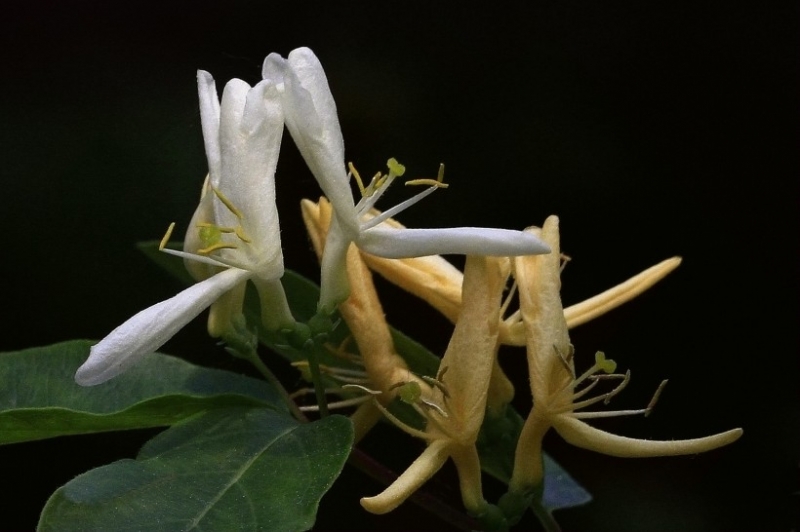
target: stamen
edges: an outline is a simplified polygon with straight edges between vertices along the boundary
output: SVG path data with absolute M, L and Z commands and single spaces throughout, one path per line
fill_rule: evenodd
M 420 398 L 418 401 L 426 407 L 436 410 L 443 418 L 448 418 L 449 416 L 443 408 L 436 404 L 430 401 L 425 400 L 424 398 Z
M 383 392 L 377 390 L 373 390 L 365 386 L 360 385 L 356 384 L 347 384 L 342 386 L 342 389 L 357 389 L 371 395 L 379 395 L 383 393 Z
M 166 246 L 171 236 L 176 224 L 173 221 L 169 226 L 165 234 L 161 240 L 159 244 L 159 251 L 163 250 Z
M 433 440 L 431 436 L 424 432 L 410 426 L 399 419 L 395 416 L 375 399 L 373 399 L 375 405 L 383 414 L 390 421 L 396 426 L 408 434 L 428 441 Z
M 501 317 L 504 316 L 510 304 L 513 297 L 516 293 L 518 286 L 516 279 L 515 279 L 505 299 L 501 305 L 499 314 Z
M 201 222 L 195 226 L 202 229 L 206 228 L 213 229 L 218 232 L 223 233 L 234 233 L 236 230 L 236 228 L 228 227 L 223 227 L 213 224 L 206 222 Z
M 211 188 L 215 194 L 219 199 L 225 206 L 237 219 L 241 220 L 243 217 L 243 215 L 239 209 L 220 191 L 216 188 L 212 186 Z
M 448 393 L 446 386 L 438 378 L 434 378 L 426 376 L 420 376 L 423 380 L 432 386 L 440 390 L 445 400 L 450 397 L 449 391 Z
M 665 379 L 661 383 L 656 390 L 653 396 L 644 411 L 644 416 L 648 417 L 652 411 L 665 387 L 668 381 L 669 380 Z
M 366 230 L 376 226 L 387 219 L 392 217 L 425 198 L 437 189 L 437 187 L 431 187 L 387 210 L 375 217 L 363 223 L 361 227 L 362 230 Z
M 367 193 L 360 175 L 354 166 L 352 162 L 348 162 L 348 166 L 350 173 L 355 179 L 359 189 L 362 197 L 366 197 Z
M 407 186 L 426 185 L 435 187 L 440 188 L 448 188 L 450 184 L 440 182 L 440 181 L 428 178 L 419 178 L 411 180 L 405 181 L 404 185 Z
M 238 225 L 234 230 L 237 237 L 241 240 L 246 243 L 250 243 L 252 242 L 250 238 L 245 235 L 244 230 L 241 225 Z
M 437 374 L 436 379 L 437 380 L 441 382 L 443 381 L 444 374 L 445 375 L 449 368 L 449 366 L 444 366 L 445 367 L 441 368 Z
M 289 398 L 293 400 L 304 395 L 316 394 L 316 389 L 308 387 L 304 387 L 297 390 L 289 394 Z M 325 388 L 324 391 L 325 394 L 340 394 L 344 391 L 340 386 L 335 388 Z
M 573 367 L 569 364 L 573 351 L 568 354 L 569 359 L 565 357 L 560 351 L 557 345 L 553 344 L 554 351 L 557 355 L 563 366 L 568 372 L 572 377 L 574 381 L 576 379 L 576 375 Z M 579 384 L 576 380 L 575 385 Z
M 619 393 L 626 387 L 630 380 L 630 369 L 625 374 L 621 383 L 607 394 L 604 400 L 604 404 L 608 405 L 613 397 Z
M 327 403 L 328 410 L 329 409 L 345 408 L 362 404 L 372 399 L 368 396 L 360 396 L 339 401 L 331 402 Z M 306 406 L 299 406 L 299 410 L 303 412 L 319 412 L 319 405 L 308 405 Z
M 572 259 L 571 257 L 565 254 L 561 253 L 560 256 L 561 263 L 559 269 L 559 273 L 562 273 L 566 266 Z
M 434 186 L 438 188 L 448 188 L 449 184 L 443 182 L 444 172 L 444 163 L 440 164 L 440 165 L 436 179 L 424 178 L 409 180 L 405 182 L 405 186 L 412 185 L 423 185 Z

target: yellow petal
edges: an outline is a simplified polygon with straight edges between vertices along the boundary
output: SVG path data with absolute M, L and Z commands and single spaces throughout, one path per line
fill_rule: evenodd
M 502 261 L 494 257 L 467 256 L 463 289 L 463 306 L 451 339 L 440 366 L 440 372 L 447 368 L 446 374 L 442 378 L 450 396 L 447 403 L 447 409 L 450 414 L 447 422 L 449 434 L 458 434 L 460 444 L 474 443 L 485 413 L 489 382 L 496 357 L 496 344 L 499 331 L 499 314 L 500 300 L 505 283 L 502 271 Z
M 700 438 L 681 440 L 647 440 L 631 438 L 612 434 L 593 427 L 569 415 L 556 416 L 552 421 L 555 429 L 565 440 L 575 446 L 613 456 L 622 457 L 645 457 L 687 455 L 709 451 L 729 444 L 737 440 L 744 433 L 741 428 L 734 429 L 710 436 Z
M 540 232 L 540 236 L 551 248 L 551 254 L 521 257 L 515 258 L 515 274 L 519 290 L 520 309 L 526 332 L 529 373 L 534 402 L 542 407 L 546 405 L 551 394 L 567 385 L 572 379 L 572 375 L 568 368 L 573 364 L 566 359 L 570 351 L 570 344 L 560 296 L 560 253 L 558 220 L 557 216 L 549 216 Z
M 350 330 L 357 345 L 370 380 L 370 387 L 386 393 L 376 397 L 384 404 L 388 404 L 394 398 L 394 393 L 389 391 L 393 384 L 405 377 L 412 378 L 404 361 L 395 351 L 390 332 L 369 271 L 355 246 L 351 244 L 347 254 L 347 273 L 351 289 L 350 296 L 345 302 L 339 305 L 339 310 Z M 331 204 L 322 197 L 317 205 L 307 199 L 301 202 L 303 218 L 316 253 L 321 256 L 331 219 L 332 211 Z
M 379 495 L 372 497 L 365 497 L 360 500 L 361 504 L 367 511 L 377 514 L 383 514 L 394 510 L 437 472 L 449 457 L 449 442 L 442 440 L 437 440 L 430 444 L 416 460 L 411 464 L 407 470 Z
M 672 257 L 647 269 L 622 283 L 593 297 L 564 309 L 564 314 L 569 328 L 575 327 L 598 317 L 638 296 L 670 273 L 679 266 L 682 260 L 680 257 Z

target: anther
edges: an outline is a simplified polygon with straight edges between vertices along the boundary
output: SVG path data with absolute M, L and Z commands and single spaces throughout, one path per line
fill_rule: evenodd
M 651 412 L 652 411 L 668 381 L 669 380 L 665 379 L 661 383 L 656 390 L 653 396 L 648 404 L 645 409 L 644 414 L 645 417 L 648 417 Z
M 239 209 L 220 191 L 216 187 L 211 187 L 213 191 L 218 198 L 233 215 L 237 218 L 241 220 L 243 217 L 243 215 Z
M 161 240 L 159 244 L 159 251 L 163 250 L 166 246 L 171 236 L 175 226 L 175 222 L 172 222 L 169 226 L 165 234 Z
M 362 197 L 366 197 L 368 195 L 360 175 L 354 166 L 352 162 L 348 162 L 348 166 L 350 173 L 355 179 L 359 189 Z

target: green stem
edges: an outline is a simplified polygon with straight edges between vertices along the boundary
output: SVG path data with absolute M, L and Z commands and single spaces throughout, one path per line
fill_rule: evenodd
M 308 417 L 302 412 L 294 400 L 292 400 L 288 392 L 270 369 L 266 366 L 258 355 L 256 350 L 252 350 L 248 359 L 265 378 L 279 393 L 295 419 L 304 423 L 309 421 Z
M 546 532 L 561 532 L 561 528 L 554 518 L 551 513 L 536 500 L 534 500 L 531 505 L 531 509 L 542 525 L 545 531 Z
M 318 353 L 319 345 L 315 342 L 307 342 L 305 347 L 311 376 L 315 391 L 317 402 L 319 407 L 320 417 L 327 417 L 329 414 L 326 396 L 320 370 Z

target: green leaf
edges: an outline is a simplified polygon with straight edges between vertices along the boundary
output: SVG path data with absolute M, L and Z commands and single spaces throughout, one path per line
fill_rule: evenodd
M 47 346 L 0 354 L 0 444 L 34 440 L 66 435 L 170 425 L 204 410 L 242 406 L 263 405 L 286 411 L 278 392 L 265 382 L 225 371 L 199 367 L 176 357 L 156 353 L 147 356 L 122 375 L 103 384 L 91 387 L 81 387 L 74 382 L 75 370 L 87 359 L 92 341 L 76 340 Z
M 510 405 L 503 416 L 493 420 L 487 416 L 477 442 L 483 471 L 507 484 L 510 480 L 517 441 L 524 421 Z M 569 476 L 562 467 L 545 454 L 545 485 L 541 503 L 547 512 L 584 504 L 591 500 L 590 494 Z M 299 321 L 307 320 L 315 314 L 320 288 L 311 281 L 290 270 L 286 270 L 282 281 L 292 312 Z M 420 375 L 435 376 L 441 359 L 420 344 L 394 328 L 390 327 L 396 350 L 406 361 L 412 371 Z M 180 259 L 158 252 L 158 242 L 139 243 L 140 249 L 169 272 L 185 282 L 193 282 L 186 272 Z M 259 329 L 259 339 L 266 345 L 291 361 L 305 360 L 303 355 L 287 347 L 279 335 Z M 411 408 L 396 408 L 394 404 L 391 411 L 411 426 L 420 427 L 421 420 Z M 255 298 L 247 298 L 244 312 L 249 323 L 260 324 L 259 304 Z M 345 323 L 341 322 L 330 336 L 330 343 L 337 345 L 350 335 Z M 358 367 L 337 357 L 327 355 L 321 360 L 323 364 L 357 370 Z M 356 345 L 351 345 L 348 349 L 357 353 Z
M 43 510 L 38 527 L 39 532 L 63 532 L 92 530 L 115 531 L 129 530 L 161 532 L 178 531 L 280 531 L 307 530 L 313 525 L 319 501 L 339 474 L 348 456 L 352 442 L 352 428 L 348 419 L 340 416 L 331 416 L 313 423 L 300 424 L 284 414 L 265 408 L 230 408 L 201 414 L 172 427 L 145 444 L 135 460 L 121 460 L 78 476 L 53 494 Z

